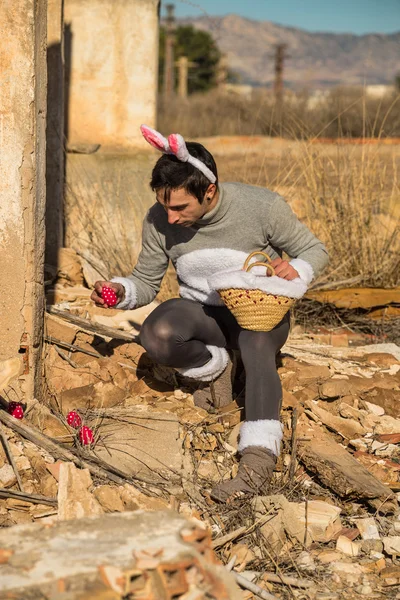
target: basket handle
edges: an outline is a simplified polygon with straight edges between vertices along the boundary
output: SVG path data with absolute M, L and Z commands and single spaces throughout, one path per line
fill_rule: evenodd
M 249 263 L 250 261 L 254 256 L 261 255 L 265 258 L 267 259 L 268 263 L 271 262 L 272 262 L 272 260 L 268 254 L 262 251 L 254 251 L 247 257 L 245 262 L 243 266 L 243 270 L 247 271 L 248 269 Z
M 271 275 L 273 276 L 275 275 L 275 271 L 273 267 L 268 263 L 260 262 L 255 262 L 251 264 L 246 268 L 246 272 L 248 272 L 255 266 L 261 266 L 266 268 L 268 273 L 268 269 L 272 270 L 271 271 Z

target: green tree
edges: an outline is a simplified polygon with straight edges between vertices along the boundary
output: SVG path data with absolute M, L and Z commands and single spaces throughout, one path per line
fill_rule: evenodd
M 189 94 L 195 92 L 205 92 L 216 86 L 217 69 L 221 54 L 216 44 L 209 33 L 195 29 L 193 26 L 178 26 L 175 31 L 175 38 L 174 55 L 175 61 L 182 56 L 187 56 L 190 62 L 196 63 L 196 66 L 189 69 L 188 88 Z M 160 90 L 162 89 L 163 81 L 165 50 L 165 27 L 160 27 L 159 78 Z

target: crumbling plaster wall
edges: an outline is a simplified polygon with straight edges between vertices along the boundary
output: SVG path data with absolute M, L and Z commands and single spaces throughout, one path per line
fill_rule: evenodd
M 12 358 L 20 357 L 21 364 L 18 388 L 28 397 L 39 395 L 41 368 L 40 362 L 43 316 L 43 263 L 45 240 L 45 152 L 46 86 L 46 0 L 2 0 L 0 7 L 0 182 L 1 197 L 0 206 L 0 258 L 2 291 L 0 295 L 0 362 Z
M 100 144 L 105 147 L 129 149 L 144 146 L 139 129 L 141 122 L 154 126 L 156 117 L 156 100 L 158 69 L 158 0 L 65 0 L 65 23 L 70 26 L 71 40 L 70 65 L 66 65 L 67 74 L 68 132 L 69 146 L 80 144 Z

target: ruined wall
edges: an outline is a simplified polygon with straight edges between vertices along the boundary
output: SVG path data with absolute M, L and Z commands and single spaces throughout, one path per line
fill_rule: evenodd
M 26 399 L 38 393 L 40 388 L 40 360 L 43 314 L 43 261 L 45 241 L 44 221 L 45 207 L 45 135 L 46 99 L 46 0 L 3 0 L 0 4 L 0 160 L 0 257 L 2 290 L 0 296 L 0 368 L 4 360 L 17 358 L 21 359 L 19 385 L 26 394 Z
M 157 67 L 158 53 L 158 0 L 65 0 L 65 21 L 68 28 L 68 44 L 66 48 L 67 98 L 67 131 L 69 146 L 80 144 L 100 144 L 107 147 L 127 149 L 144 145 L 138 128 L 142 122 L 154 127 L 156 115 Z

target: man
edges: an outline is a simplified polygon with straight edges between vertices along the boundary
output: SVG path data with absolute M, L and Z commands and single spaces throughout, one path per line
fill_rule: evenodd
M 170 259 L 175 266 L 180 284 L 180 298 L 168 300 L 156 308 L 144 322 L 140 334 L 141 343 L 151 358 L 158 363 L 175 368 L 182 383 L 193 390 L 196 404 L 207 407 L 215 400 L 220 407 L 232 401 L 233 364 L 228 351 L 239 350 L 245 370 L 245 419 L 241 426 L 239 447 L 240 461 L 237 477 L 219 484 L 211 491 L 215 500 L 226 501 L 244 493 L 266 493 L 279 454 L 282 435 L 280 416 L 282 389 L 276 366 L 276 356 L 289 334 L 289 313 L 270 332 L 243 330 L 221 300 L 217 292 L 209 287 L 208 279 L 216 272 L 242 268 L 246 257 L 254 250 L 264 251 L 273 258 L 272 265 L 277 276 L 289 281 L 299 278 L 308 285 L 328 263 L 327 249 L 297 218 L 283 198 L 268 189 L 237 183 L 219 184 L 217 168 L 213 156 L 199 143 L 185 143 L 180 135 L 171 135 L 167 140 L 157 132 L 142 125 L 142 132 L 148 142 L 163 152 L 153 170 L 150 184 L 158 200 L 149 210 L 144 221 L 142 249 L 132 275 L 126 278 L 116 277 L 109 282 L 97 281 L 91 298 L 99 305 L 107 306 L 101 296 L 102 287 L 106 285 L 114 288 L 119 301 L 117 308 L 130 309 L 150 303 L 156 296 Z M 292 258 L 289 262 L 281 258 L 283 250 Z

